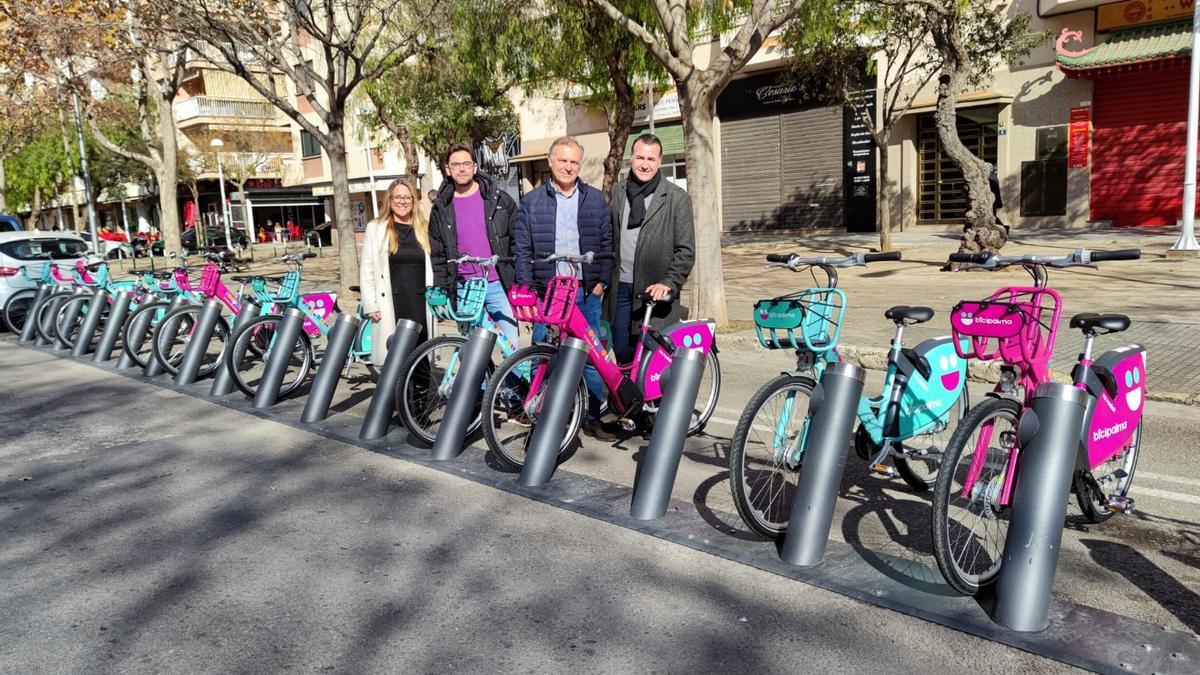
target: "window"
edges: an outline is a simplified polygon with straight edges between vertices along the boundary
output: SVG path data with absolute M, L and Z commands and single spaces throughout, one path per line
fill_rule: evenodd
M 962 222 L 968 206 L 966 186 L 960 170 L 943 151 L 932 114 L 924 114 L 919 118 L 918 129 L 919 157 L 919 175 L 918 222 L 925 223 Z M 971 152 L 985 161 L 995 165 L 997 160 L 997 125 L 998 109 L 995 105 L 979 108 L 961 110 L 957 117 L 958 136 Z
M 305 130 L 300 130 L 301 154 L 302 158 L 307 159 L 321 156 L 321 148 L 315 137 L 310 133 Z
M 31 239 L 25 240 L 10 241 L 0 245 L 0 252 L 15 259 L 24 261 L 35 260 L 47 260 L 53 258 L 66 258 L 84 255 L 87 250 L 87 243 L 76 239 Z

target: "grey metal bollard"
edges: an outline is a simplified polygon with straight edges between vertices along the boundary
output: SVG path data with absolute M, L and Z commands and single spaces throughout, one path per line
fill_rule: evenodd
M 174 383 L 181 386 L 190 384 L 195 381 L 213 334 L 217 322 L 222 320 L 221 315 L 222 303 L 215 298 L 211 298 L 205 303 L 192 330 L 192 334 L 185 350 L 183 358 L 174 378 Z
M 27 311 L 25 323 L 20 334 L 19 341 L 20 344 L 27 344 L 36 338 L 36 327 L 33 319 L 36 315 L 36 309 L 49 297 L 51 290 L 50 284 L 39 283 L 33 300 L 30 305 Z
M 154 312 L 136 311 L 126 319 L 133 321 L 129 335 L 130 341 L 134 343 L 133 350 L 137 351 L 144 341 L 154 317 Z M 127 350 L 123 346 L 122 353 L 116 365 L 116 369 L 124 369 L 134 366 L 135 362 L 130 358 Z M 143 303 L 150 304 L 153 300 L 146 299 Z
M 801 566 L 815 566 L 823 560 L 858 404 L 864 385 L 865 374 L 862 368 L 848 362 L 837 362 L 827 369 L 811 395 L 808 419 L 809 428 L 787 528 L 780 556 L 784 561 Z
M 350 314 L 341 313 L 337 316 L 329 336 L 324 354 L 313 381 L 301 419 L 305 423 L 314 423 L 324 420 L 328 415 L 328 409 L 350 350 L 351 343 L 361 323 L 358 318 Z
M 261 311 L 260 305 L 248 298 L 243 298 L 240 305 L 238 315 L 230 332 L 229 339 L 229 344 L 231 347 L 239 328 L 258 316 Z M 215 397 L 228 395 L 234 391 L 235 387 L 227 363 L 222 363 L 216 370 L 209 396 Z M 231 353 L 233 349 L 229 349 L 225 355 L 226 359 L 232 358 Z
M 368 440 L 380 438 L 387 434 L 389 424 L 395 409 L 396 388 L 402 374 L 403 368 L 416 345 L 420 335 L 421 325 L 408 319 L 400 319 L 388 345 L 388 353 L 382 366 L 359 435 L 359 439 Z
M 1069 489 L 1071 484 L 1087 401 L 1087 392 L 1068 384 L 1046 382 L 1037 388 L 1031 408 L 1022 415 L 1018 428 L 1019 443 L 1022 449 L 1021 466 L 1014 491 L 1010 519 L 996 591 L 993 620 L 1014 631 L 1033 632 L 1045 629 L 1066 514 Z
M 71 295 L 62 298 L 51 308 L 50 318 L 53 325 L 54 323 L 55 338 L 52 342 L 52 347 L 53 351 L 60 352 L 66 351 L 70 348 L 58 332 L 58 325 L 57 316 L 64 303 L 86 294 L 90 295 L 90 291 L 82 287 L 77 287 Z
M 562 341 L 547 386 L 542 409 L 531 435 L 519 480 L 520 485 L 531 487 L 544 485 L 549 481 L 557 464 L 557 458 L 564 439 L 567 424 L 572 408 L 571 403 L 577 392 L 589 349 L 589 344 L 578 338 L 571 337 Z
M 72 355 L 78 357 L 86 356 L 91 349 L 93 339 L 107 305 L 109 296 L 105 289 L 99 289 L 90 300 L 88 310 L 83 318 L 81 326 L 72 350 Z
M 654 423 L 654 427 L 634 487 L 630 513 L 636 520 L 653 520 L 665 515 L 673 488 L 703 374 L 706 355 L 702 351 L 690 349 L 676 349 L 670 368 L 670 376 Z
M 283 312 L 283 318 L 279 323 L 260 383 L 253 402 L 253 408 L 260 409 L 271 407 L 276 403 L 289 360 L 292 354 L 292 346 L 296 343 L 306 317 L 300 309 L 290 308 Z
M 154 377 L 164 373 L 163 368 L 156 358 L 151 354 L 147 359 L 142 373 L 144 377 Z M 182 295 L 177 295 L 171 302 L 163 313 L 164 316 L 168 313 L 188 303 L 188 299 Z M 150 323 L 153 319 L 153 313 L 145 319 L 146 327 L 141 336 L 143 341 L 145 338 L 145 333 L 150 331 Z
M 94 363 L 102 363 L 110 360 L 117 340 L 120 335 L 128 314 L 128 310 L 132 299 L 132 294 L 128 291 L 119 291 L 115 297 L 99 341 L 92 359 Z
M 432 460 L 443 461 L 454 459 L 462 452 L 467 429 L 472 420 L 481 395 L 481 386 L 497 337 L 496 333 L 480 326 L 471 332 L 466 343 L 460 350 L 459 368 L 453 384 L 445 413 L 431 452 Z

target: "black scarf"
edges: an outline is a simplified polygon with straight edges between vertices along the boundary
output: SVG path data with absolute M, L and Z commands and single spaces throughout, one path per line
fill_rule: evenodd
M 645 215 L 645 203 L 646 197 L 653 194 L 659 185 L 662 177 L 660 170 L 648 181 L 643 183 L 638 180 L 635 175 L 631 172 L 627 181 L 626 190 L 630 211 L 626 229 L 637 229 L 642 225 Z

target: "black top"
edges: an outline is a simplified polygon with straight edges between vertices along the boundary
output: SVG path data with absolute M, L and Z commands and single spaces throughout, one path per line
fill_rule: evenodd
M 424 293 L 425 287 L 425 252 L 420 246 L 411 225 L 394 223 L 393 226 L 397 241 L 397 250 L 389 255 L 389 263 L 393 304 L 396 318 L 412 320 L 422 327 L 422 333 L 424 337 L 426 322 Z

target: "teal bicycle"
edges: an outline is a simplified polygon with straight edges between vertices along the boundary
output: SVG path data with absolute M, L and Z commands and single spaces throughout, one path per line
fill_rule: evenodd
M 319 363 L 312 339 L 328 335 L 338 312 L 335 294 L 326 291 L 300 295 L 301 273 L 304 259 L 315 257 L 313 253 L 297 253 L 284 256 L 276 260 L 289 266 L 276 296 L 267 298 L 271 306 L 270 313 L 254 318 L 234 331 L 224 363 L 228 369 L 236 386 L 248 397 L 256 396 L 268 360 L 275 349 L 291 349 L 278 396 L 282 397 L 291 393 L 303 384 L 312 368 Z M 363 321 L 362 305 L 360 300 L 354 315 L 360 319 L 360 325 L 352 341 L 346 367 L 347 371 L 356 364 L 363 364 L 374 375 L 374 368 L 370 361 L 372 350 L 372 321 Z M 290 308 L 299 309 L 305 316 L 303 328 L 292 345 L 280 345 L 276 339 L 284 311 Z
M 793 349 L 797 357 L 796 368 L 769 381 L 756 392 L 741 415 L 729 451 L 731 487 L 739 515 L 753 532 L 765 538 L 776 538 L 786 529 L 796 482 L 807 441 L 809 398 L 828 365 L 839 360 L 838 346 L 846 300 L 844 292 L 837 288 L 837 268 L 862 267 L 872 262 L 900 261 L 900 253 L 858 254 L 836 258 L 803 258 L 794 254 L 767 256 L 768 266 L 812 273 L 815 286 L 795 293 L 759 301 L 753 308 L 758 341 L 768 349 Z M 966 361 L 958 357 L 951 337 L 929 339 L 910 349 L 902 346 L 905 327 L 930 320 L 934 313 L 930 308 L 898 306 L 884 312 L 896 325 L 881 395 L 861 397 L 857 412 L 860 423 L 855 434 L 855 447 L 877 476 L 900 477 L 915 490 L 928 490 L 936 481 L 940 459 L 953 430 L 967 410 Z M 813 269 L 824 272 L 827 282 L 821 286 Z
M 457 302 L 453 301 L 451 293 L 440 287 L 428 287 L 425 293 L 426 303 L 436 320 L 456 322 L 460 334 L 439 336 L 418 346 L 403 367 L 403 373 L 397 384 L 396 406 L 403 422 L 413 437 L 429 445 L 435 442 L 458 368 L 460 351 L 467 340 L 465 336 L 479 326 L 496 333 L 500 354 L 506 359 L 519 348 L 503 334 L 485 308 L 488 270 L 499 263 L 512 260 L 495 256 L 487 257 L 462 256 L 450 262 L 461 267 L 471 265 L 480 269 L 480 275 L 463 281 L 456 292 Z M 467 430 L 468 436 L 478 430 L 481 419 L 478 408 Z M 490 365 L 488 371 L 489 377 L 495 365 Z

